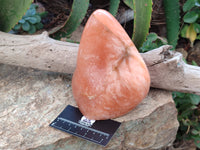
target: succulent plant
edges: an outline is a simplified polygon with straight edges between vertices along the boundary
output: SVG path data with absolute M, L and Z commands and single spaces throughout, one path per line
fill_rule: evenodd
M 41 22 L 41 16 L 40 14 L 36 12 L 37 5 L 33 4 L 32 3 L 29 9 L 28 9 L 26 13 L 19 22 L 15 25 L 13 29 L 17 31 L 22 30 L 27 32 L 31 34 L 35 33 L 38 30 L 42 28 L 43 28 L 43 24 Z

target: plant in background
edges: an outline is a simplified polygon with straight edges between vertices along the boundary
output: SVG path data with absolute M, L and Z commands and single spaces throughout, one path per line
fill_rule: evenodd
M 64 26 L 59 26 L 61 27 L 56 28 L 50 32 L 48 33 L 53 35 L 52 36 L 52 37 L 59 40 L 60 39 L 64 37 L 65 37 L 69 38 L 71 35 L 77 28 L 80 25 L 86 14 L 89 6 L 89 0 L 74 0 L 73 2 L 71 11 L 69 17 Z M 110 0 L 110 4 L 109 11 L 113 16 L 115 16 L 118 10 L 119 4 L 120 4 L 120 0 Z
M 138 49 L 142 46 L 143 43 L 146 39 L 147 34 L 148 36 L 151 21 L 152 5 L 153 4 L 152 0 L 133 0 L 134 20 L 133 34 L 132 39 L 134 43 Z
M 189 39 L 191 43 L 191 47 L 192 47 L 194 42 L 196 39 L 200 39 L 200 0 L 188 0 L 184 3 L 183 8 L 183 12 L 186 14 L 183 17 L 184 25 L 181 31 L 181 37 Z
M 165 0 L 163 1 L 164 3 L 164 7 L 166 19 L 167 36 L 168 44 L 172 45 L 175 50 L 177 43 L 179 36 L 178 38 L 180 27 L 180 9 L 179 0 Z
M 175 102 L 177 110 L 178 110 L 178 120 L 180 124 L 180 126 L 177 135 L 177 140 L 194 140 L 195 144 L 199 149 L 200 147 L 200 110 L 199 106 L 200 102 L 200 96 L 193 94 L 183 93 L 177 92 L 173 92 L 173 98 Z
M 150 26 L 151 19 L 152 7 L 152 0 L 124 0 L 124 3 L 134 10 L 134 19 L 133 34 L 132 39 L 137 48 L 137 49 L 141 49 L 140 48 L 145 40 L 146 40 L 146 36 L 148 35 Z
M 87 10 L 89 6 L 89 0 L 73 0 L 73 2 L 71 10 L 69 17 L 66 21 L 64 25 L 62 26 L 60 26 L 49 32 L 53 38 L 59 40 L 64 37 L 67 38 L 69 38 L 71 35 L 77 28 L 81 23 L 85 16 L 87 12 Z
M 34 0 L 4 0 L 0 0 L 0 31 L 9 32 L 16 24 L 19 21 L 30 6 L 33 1 Z
M 140 51 L 142 52 L 146 52 L 153 49 L 157 48 L 163 45 L 166 45 L 167 44 L 167 40 L 158 36 L 156 33 L 150 33 L 147 37 L 146 41 L 143 43 L 142 47 L 140 47 Z
M 36 9 L 38 6 L 34 4 L 31 4 L 30 8 L 29 8 L 24 16 L 23 16 L 21 20 L 19 20 L 18 24 L 15 25 L 13 29 L 13 30 L 18 31 L 22 30 L 27 32 L 31 34 L 35 33 L 38 30 L 43 28 L 43 24 L 41 22 L 41 16 L 46 13 L 45 12 L 40 14 L 36 12 Z
M 109 11 L 113 16 L 116 16 L 119 6 L 120 2 L 120 0 L 110 0 Z
M 200 147 L 200 96 L 198 95 L 187 93 L 173 92 L 172 95 L 176 105 L 176 107 L 178 111 L 178 120 L 180 124 L 177 135 L 177 140 L 193 140 L 195 144 L 199 149 Z M 192 65 L 197 66 L 198 66 L 196 62 L 194 61 L 192 61 Z
M 178 112 L 178 120 L 180 124 L 177 135 L 177 140 L 181 140 L 179 141 L 186 140 L 194 140 L 195 143 L 198 148 L 200 148 L 200 96 L 194 94 L 175 92 L 172 93 Z M 150 33 L 147 37 L 147 40 L 145 41 L 140 49 L 143 52 L 145 52 L 159 47 L 165 44 L 167 44 L 166 40 L 161 38 L 154 33 Z M 198 65 L 193 61 L 192 64 L 194 65 Z
M 19 9 L 13 9 L 16 7 L 10 7 L 10 3 L 15 4 L 9 0 L 0 0 L 0 29 L 3 31 L 9 32 L 11 28 L 15 25 L 14 30 L 21 30 L 29 32 L 27 33 L 32 33 L 36 32 L 37 29 L 41 29 L 44 25 L 39 21 L 41 21 L 41 17 L 39 13 L 38 15 L 35 10 L 36 6 L 32 4 L 30 8 L 23 17 L 22 16 L 19 15 L 17 19 L 10 19 L 10 21 L 12 21 L 12 25 L 8 21 L 9 15 L 4 14 L 9 14 L 11 12 L 19 11 Z M 133 34 L 132 39 L 138 49 L 140 48 L 145 40 L 147 35 L 148 35 L 150 25 L 152 8 L 152 0 L 124 0 L 124 2 L 134 10 L 134 30 Z M 52 37 L 56 39 L 60 39 L 63 37 L 70 37 L 73 31 L 77 30 L 76 29 L 81 23 L 87 12 L 87 10 L 89 6 L 89 0 L 74 0 L 72 6 L 70 14 L 64 25 L 53 28 L 49 33 Z M 110 0 L 110 4 L 109 11 L 113 16 L 115 16 L 118 10 L 119 4 L 120 4 L 120 0 Z M 20 0 L 15 0 L 18 2 L 30 4 L 31 0 L 27 1 L 23 0 L 19 1 Z M 23 10 L 29 6 L 31 5 L 27 5 L 26 6 L 22 5 L 23 9 Z M 6 16 L 4 20 L 1 20 L 2 16 L 4 16 L 4 15 Z M 21 16 L 22 19 L 20 21 Z M 14 14 L 11 15 L 14 16 Z

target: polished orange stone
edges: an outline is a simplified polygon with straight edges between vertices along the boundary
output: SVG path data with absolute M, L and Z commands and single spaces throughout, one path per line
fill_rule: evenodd
M 72 84 L 73 95 L 82 114 L 89 119 L 99 120 L 110 119 L 122 116 L 130 111 L 138 105 L 147 95 L 150 87 L 150 78 L 148 70 L 143 60 L 135 46 L 125 31 L 115 18 L 107 11 L 99 9 L 94 12 L 90 17 L 85 27 L 81 38 L 77 60 L 77 64 L 76 69 L 73 75 Z

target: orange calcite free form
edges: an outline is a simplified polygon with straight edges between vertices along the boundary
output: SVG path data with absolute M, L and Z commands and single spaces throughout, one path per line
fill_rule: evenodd
M 73 75 L 72 84 L 73 96 L 80 110 L 85 117 L 89 119 L 100 120 L 110 119 L 122 116 L 130 111 L 138 105 L 147 95 L 150 87 L 150 78 L 148 70 L 143 60 L 135 46 L 125 31 L 115 18 L 107 11 L 99 9 L 94 12 L 90 17 L 85 27 L 81 38 L 77 60 L 77 64 L 76 69 Z

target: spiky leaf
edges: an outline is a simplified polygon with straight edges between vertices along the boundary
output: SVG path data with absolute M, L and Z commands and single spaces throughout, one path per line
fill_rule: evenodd
M 164 7 L 166 19 L 167 35 L 168 44 L 172 45 L 175 48 L 177 44 L 179 32 L 180 24 L 180 15 L 179 0 L 165 0 L 163 1 L 164 3 Z
M 59 27 L 55 29 L 48 33 L 51 34 L 55 33 L 54 35 L 53 36 L 54 38 L 59 39 L 62 37 L 70 37 L 70 35 L 71 35 L 73 31 L 75 31 L 77 27 L 81 24 L 82 20 L 86 14 L 87 12 L 87 10 L 89 6 L 89 0 L 74 0 L 73 3 L 71 12 L 69 18 L 66 22 L 66 23 L 63 28 L 61 27 Z M 56 34 L 55 32 L 56 32 L 57 32 Z
M 22 17 L 30 6 L 33 1 L 34 0 L 0 0 L 0 30 L 5 32 L 9 32 L 16 24 Z
M 131 8 L 131 9 L 135 9 L 133 7 L 133 0 L 123 0 L 125 4 Z
M 142 45 L 145 40 L 147 35 L 149 32 L 150 23 L 151 19 L 152 7 L 152 0 L 133 0 L 134 12 L 134 24 L 133 35 L 132 39 L 137 48 L 139 49 Z
M 118 9 L 120 1 L 121 0 L 110 0 L 109 12 L 114 16 L 116 16 Z

